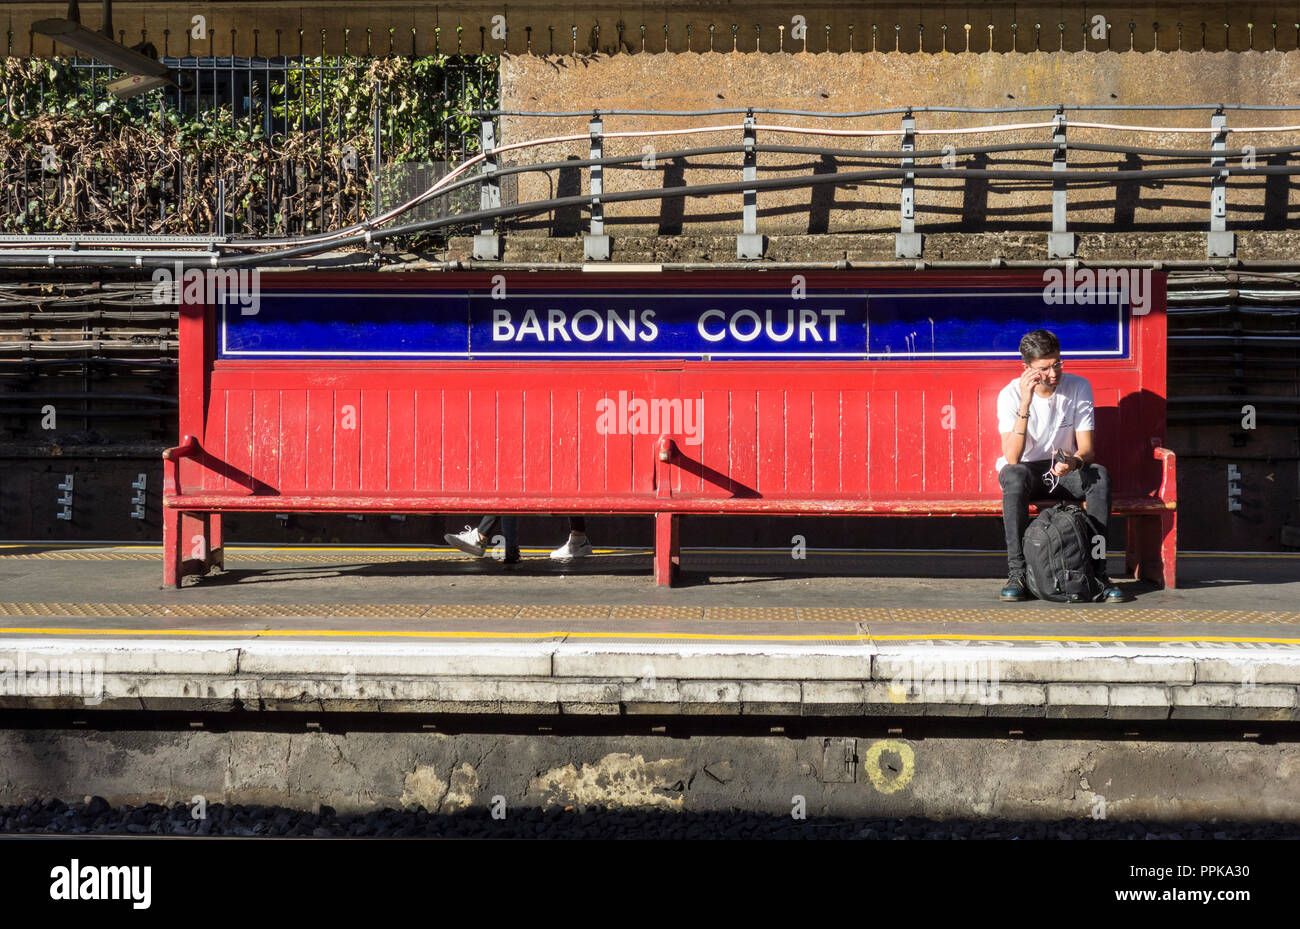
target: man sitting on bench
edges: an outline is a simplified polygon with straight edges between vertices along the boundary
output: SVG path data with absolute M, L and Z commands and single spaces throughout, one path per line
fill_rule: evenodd
M 1000 595 L 1001 601 L 1021 601 L 1032 599 L 1025 582 L 1026 564 L 1021 542 L 1029 522 L 1028 507 L 1032 499 L 1046 497 L 1086 501 L 1086 515 L 1104 540 L 1111 507 L 1111 482 L 1106 468 L 1093 461 L 1093 394 L 1089 382 L 1083 377 L 1063 373 L 1059 341 L 1052 332 L 1040 329 L 1025 334 L 1019 346 L 1025 370 L 1002 390 L 998 398 L 998 427 L 1001 434 L 1003 455 L 995 462 L 1003 495 L 1003 512 L 1010 576 Z M 1103 558 L 1099 564 L 1105 602 L 1124 601 L 1124 594 L 1108 579 Z M 1052 463 L 1058 448 L 1068 456 L 1067 461 Z

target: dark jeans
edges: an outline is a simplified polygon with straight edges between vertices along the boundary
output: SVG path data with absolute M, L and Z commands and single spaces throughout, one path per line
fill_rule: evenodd
M 1074 470 L 1062 477 L 1054 491 L 1050 491 L 1042 478 L 1050 469 L 1052 462 L 1047 460 L 1007 464 L 999 473 L 999 481 L 1003 491 L 1003 515 L 1008 556 L 1009 573 L 1013 575 L 1025 573 L 1025 560 L 1022 547 L 1024 534 L 1029 522 L 1028 509 L 1030 502 L 1043 499 L 1085 500 L 1087 516 L 1097 532 L 1104 538 L 1111 509 L 1111 483 L 1107 468 L 1092 462 L 1080 470 Z M 1105 564 L 1099 565 L 1104 572 Z
M 493 528 L 500 518 L 507 553 L 518 553 L 517 517 L 513 515 L 498 516 L 494 515 L 484 516 L 477 528 L 479 533 L 491 541 Z M 571 532 L 585 533 L 585 518 L 581 516 L 570 516 L 569 524 Z

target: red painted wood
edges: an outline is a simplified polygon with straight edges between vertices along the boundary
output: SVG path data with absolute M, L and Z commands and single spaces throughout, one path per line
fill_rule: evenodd
M 327 389 L 308 389 L 307 394 L 306 421 L 306 467 L 305 484 L 308 489 L 314 491 L 328 491 L 333 489 L 335 421 L 334 392 Z
M 415 465 L 417 456 L 415 426 L 415 414 L 416 394 L 414 390 L 393 390 L 388 393 L 388 416 L 386 425 L 387 471 L 387 487 L 397 491 L 412 491 L 415 486 Z
M 182 432 L 198 438 L 198 457 L 178 460 L 176 486 L 165 492 L 166 509 L 326 509 L 559 512 L 964 514 L 998 513 L 996 395 L 1019 372 L 1019 361 L 684 361 L 656 359 L 582 362 L 542 360 L 397 361 L 352 362 L 215 360 L 212 312 L 188 304 L 181 311 L 180 419 Z M 1153 274 L 1153 312 L 1130 322 L 1130 359 L 1073 361 L 1064 346 L 1067 370 L 1091 380 L 1097 402 L 1096 458 L 1111 470 L 1118 510 L 1153 514 L 1132 519 L 1136 551 L 1167 584 L 1174 579 L 1176 515 L 1155 502 L 1176 500 L 1172 469 L 1150 454 L 1165 436 L 1165 278 Z M 620 391 L 629 399 L 696 400 L 704 404 L 700 443 L 675 435 L 678 456 L 666 466 L 657 460 L 658 434 L 599 433 L 599 400 L 618 401 Z M 263 276 L 263 289 L 347 284 L 399 291 L 490 287 L 491 272 L 383 275 L 332 272 Z M 997 272 L 913 274 L 809 271 L 808 287 L 873 287 L 943 282 L 972 286 L 1041 283 L 1041 274 Z M 764 275 L 720 272 L 673 275 L 604 274 L 601 289 L 630 290 L 679 282 L 683 288 L 770 289 Z M 527 274 L 528 287 L 561 290 L 593 286 L 590 274 Z M 165 524 L 170 564 L 177 559 L 181 526 Z M 356 428 L 344 428 L 348 405 Z M 944 428 L 949 405 L 953 428 Z
M 253 391 L 252 404 L 252 464 L 251 471 L 254 477 L 266 487 L 277 488 L 283 486 L 280 470 L 281 438 L 280 403 L 282 391 Z
M 785 464 L 784 475 L 769 488 L 761 483 L 757 489 L 764 494 L 808 495 L 813 492 L 816 471 L 821 466 L 818 460 L 814 432 L 813 391 L 798 384 L 777 392 L 783 395 L 784 407 L 784 429 L 779 424 L 769 427 L 760 422 L 753 440 L 760 453 L 768 447 L 779 443 L 765 440 L 769 436 L 784 440 Z
M 307 452 L 307 390 L 282 390 L 280 394 L 280 464 L 281 486 L 284 490 L 305 488 L 308 465 Z
M 654 573 L 656 586 L 671 586 L 676 581 L 680 566 L 679 541 L 679 521 L 676 515 L 658 512 L 655 516 L 655 542 Z
M 415 490 L 420 491 L 436 491 L 442 487 L 442 463 L 445 456 L 442 431 L 443 392 L 439 389 L 426 387 L 414 390 L 415 444 Z
M 1000 514 L 1000 499 L 936 498 L 923 494 L 877 498 L 845 498 L 839 495 L 800 498 L 780 497 L 774 499 L 677 494 L 661 498 L 653 493 L 614 494 L 597 491 L 556 500 L 552 494 L 500 493 L 491 498 L 492 508 L 521 513 L 580 513 L 603 514 L 626 513 L 647 514 L 662 510 L 684 514 L 713 515 L 736 513 L 779 515 L 832 515 L 963 516 Z M 286 496 L 198 493 L 164 499 L 164 506 L 192 509 L 335 511 L 342 512 L 477 512 L 484 509 L 482 495 L 461 493 L 406 493 L 353 491 Z M 1171 504 L 1149 497 L 1113 499 L 1112 512 L 1162 515 L 1172 512 Z
M 491 434 L 484 432 L 490 424 L 474 419 L 468 390 L 456 389 L 442 391 L 441 440 L 435 447 L 435 453 L 441 460 L 441 475 L 434 487 L 447 491 L 466 491 L 471 487 L 470 462 L 475 449 L 491 448 Z M 474 467 L 491 466 L 481 461 L 474 461 Z
M 389 419 L 388 390 L 379 388 L 361 390 L 359 410 L 359 444 L 360 456 L 359 487 L 368 490 L 389 490 L 388 457 Z

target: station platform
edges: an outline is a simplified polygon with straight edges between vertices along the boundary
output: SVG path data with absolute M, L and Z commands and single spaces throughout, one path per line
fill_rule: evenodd
M 1005 561 L 1002 553 L 818 551 L 795 561 L 788 550 L 683 550 L 681 587 L 655 588 L 648 550 L 606 549 L 570 565 L 548 561 L 546 550 L 531 550 L 513 567 L 437 549 L 228 546 L 225 571 L 180 590 L 162 590 L 159 547 L 0 545 L 0 709 L 244 712 L 266 711 L 564 715 L 925 716 L 1091 719 L 1294 721 L 1300 717 L 1300 555 L 1181 554 L 1179 590 L 1160 590 L 1141 582 L 1120 582 L 1132 599 L 1124 604 L 999 603 Z

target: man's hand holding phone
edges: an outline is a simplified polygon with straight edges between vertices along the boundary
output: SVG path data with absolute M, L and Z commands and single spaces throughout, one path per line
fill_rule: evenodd
M 1053 460 L 1052 473 L 1059 477 L 1063 476 L 1071 471 L 1075 469 L 1073 464 L 1074 456 L 1068 455 L 1061 449 L 1054 450 Z

